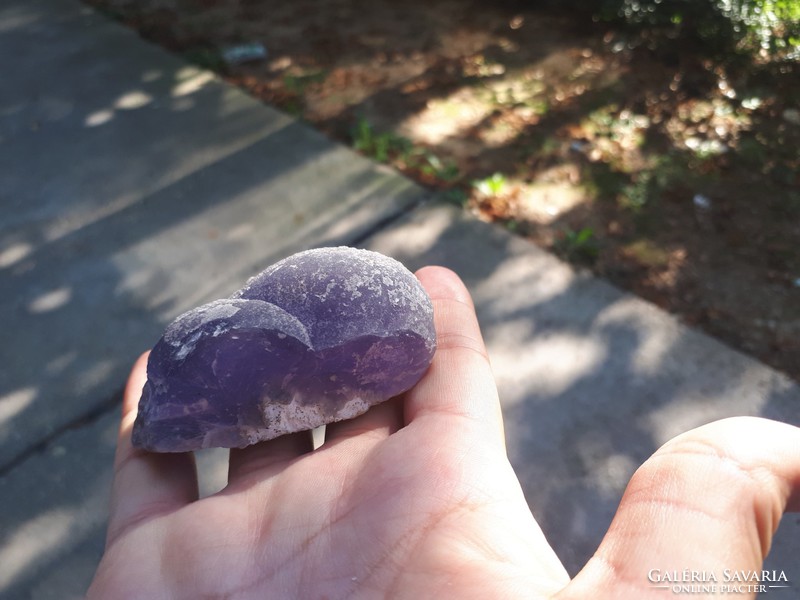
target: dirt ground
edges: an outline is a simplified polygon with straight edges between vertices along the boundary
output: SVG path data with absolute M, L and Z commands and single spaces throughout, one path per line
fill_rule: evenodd
M 484 219 L 496 222 L 668 310 L 686 322 L 800 380 L 800 65 L 796 62 L 721 63 L 700 58 L 690 45 L 638 36 L 576 18 L 565 12 L 533 8 L 534 2 L 419 1 L 303 0 L 282 3 L 248 0 L 91 0 L 90 4 L 137 29 L 144 36 L 182 54 L 376 160 L 387 162 Z M 224 51 L 245 44 L 261 44 L 267 55 L 238 65 L 224 59 Z

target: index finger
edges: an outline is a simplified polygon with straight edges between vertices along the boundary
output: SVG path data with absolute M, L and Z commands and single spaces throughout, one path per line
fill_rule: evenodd
M 146 376 L 147 352 L 139 357 L 132 370 L 125 388 L 117 448 L 115 457 L 110 516 L 107 539 L 108 546 L 127 529 L 145 519 L 177 509 L 198 498 L 198 487 L 193 455 L 189 453 L 171 454 L 156 454 L 134 447 L 131 441 L 131 433 Z
M 497 442 L 504 444 L 502 417 L 497 389 L 470 294 L 461 280 L 454 272 L 442 267 L 426 267 L 416 272 L 417 276 L 433 302 L 437 347 L 431 366 L 421 381 L 405 395 L 405 422 L 409 423 L 416 419 L 442 414 L 479 420 L 495 434 Z

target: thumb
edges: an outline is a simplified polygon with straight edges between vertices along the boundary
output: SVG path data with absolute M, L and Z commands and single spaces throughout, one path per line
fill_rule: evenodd
M 595 555 L 569 585 L 556 596 L 560 600 L 575 598 L 664 598 L 664 590 L 657 587 L 674 583 L 689 585 L 714 584 L 716 579 L 718 596 L 725 581 L 725 572 L 760 571 L 784 510 L 800 510 L 800 429 L 787 424 L 752 417 L 738 417 L 709 424 L 679 436 L 662 447 L 635 473 L 627 488 L 611 526 Z M 737 590 L 737 597 L 755 597 L 760 582 L 754 581 L 749 589 Z M 678 575 L 678 581 L 658 582 L 659 574 Z M 700 573 L 703 582 L 691 581 L 692 571 Z M 682 581 L 686 570 L 689 581 Z

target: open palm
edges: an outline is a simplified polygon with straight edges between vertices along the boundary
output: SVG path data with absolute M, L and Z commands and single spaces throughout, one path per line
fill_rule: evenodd
M 762 561 L 779 514 L 800 488 L 800 436 L 794 427 L 757 420 L 722 422 L 669 444 L 635 475 L 606 541 L 584 571 L 572 584 L 531 514 L 505 452 L 499 401 L 469 294 L 455 275 L 442 268 L 425 268 L 417 274 L 434 302 L 438 347 L 431 369 L 415 388 L 353 420 L 328 426 L 324 445 L 313 451 L 310 433 L 295 434 L 231 452 L 228 487 L 216 494 L 198 501 L 196 476 L 191 454 L 155 455 L 132 448 L 129 434 L 145 374 L 145 357 L 137 361 L 126 390 L 106 551 L 88 595 L 92 599 L 267 598 L 442 598 L 647 597 L 647 568 L 633 576 L 633 568 L 655 551 L 649 543 L 644 557 L 637 547 L 665 533 L 671 519 L 683 523 L 698 516 L 691 501 L 670 504 L 665 495 L 676 491 L 674 474 L 698 470 L 706 483 L 710 473 L 736 487 L 740 510 L 748 519 L 718 530 L 725 558 L 749 563 Z M 718 449 L 742 427 L 764 429 L 773 451 L 755 451 L 732 457 L 739 470 L 720 470 Z M 677 539 L 668 561 L 694 559 L 699 570 L 715 559 Z M 745 543 L 725 540 L 741 534 L 740 528 L 763 522 L 764 513 L 774 518 Z M 659 510 L 663 532 L 648 527 L 652 510 Z M 664 474 L 673 474 L 669 489 L 657 483 Z M 745 474 L 758 471 L 758 486 Z M 685 475 L 689 487 L 697 477 Z

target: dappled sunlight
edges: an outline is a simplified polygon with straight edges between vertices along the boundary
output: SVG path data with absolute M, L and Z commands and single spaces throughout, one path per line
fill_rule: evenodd
M 439 260 L 445 257 L 439 257 L 427 264 L 412 265 L 408 259 L 413 255 L 426 255 L 434 247 L 451 224 L 451 217 L 446 210 L 430 212 L 425 220 L 418 220 L 389 232 L 382 232 L 378 251 L 395 258 L 416 269 L 429 264 L 439 264 Z
M 631 353 L 631 368 L 636 374 L 646 376 L 656 375 L 663 366 L 665 358 L 672 352 L 680 336 L 680 330 L 676 327 L 665 327 L 654 307 L 633 297 L 624 297 L 616 302 L 604 308 L 597 317 L 593 325 L 599 331 L 615 327 L 624 327 L 635 329 L 639 334 L 639 344 Z
M 33 25 L 39 20 L 39 16 L 33 11 L 27 12 L 23 9 L 14 6 L 0 8 L 0 33 L 13 32 L 19 29 Z
M 161 235 L 156 238 L 145 236 L 108 257 L 120 275 L 114 290 L 115 297 L 131 299 L 163 324 L 180 312 L 219 296 L 219 290 L 237 288 L 250 276 L 287 254 L 311 245 L 343 243 L 370 227 L 378 213 L 400 211 L 405 204 L 421 200 L 419 189 L 391 172 L 377 173 L 370 162 L 355 158 L 341 147 L 325 144 L 315 145 L 321 139 L 295 125 L 276 133 L 252 150 L 256 169 L 264 180 L 254 187 L 247 178 L 245 186 L 226 185 L 230 177 L 218 182 L 210 172 L 203 174 L 206 200 L 195 205 L 192 214 L 159 223 Z M 210 168 L 226 173 L 239 170 L 235 156 Z M 255 256 L 259 259 L 237 260 L 224 269 L 207 267 L 236 256 Z M 316 185 L 309 188 L 308 181 L 325 182 L 323 189 Z M 314 143 L 314 153 L 306 152 L 308 141 Z M 174 208 L 168 203 L 162 210 L 173 212 Z M 259 156 L 270 157 L 261 164 Z
M 583 335 L 548 333 L 536 335 L 525 331 L 536 331 L 532 323 L 510 321 L 493 326 L 486 336 L 494 373 L 504 391 L 503 400 L 504 406 L 512 406 L 517 403 L 526 401 L 526 397 L 533 389 L 539 397 L 555 397 L 569 389 L 575 382 L 592 374 L 602 363 L 607 351 L 603 343 L 595 337 Z
M 519 49 L 503 37 L 485 41 L 485 46 L 473 48 L 471 53 L 463 52 L 459 55 L 463 77 L 470 83 L 444 94 L 431 97 L 420 109 L 395 124 L 397 131 L 415 141 L 444 147 L 461 160 L 467 159 L 471 149 L 484 156 L 490 148 L 502 149 L 528 137 L 528 129 L 537 125 L 552 110 L 561 110 L 574 102 L 589 89 L 611 85 L 621 74 L 599 62 L 592 51 L 585 49 L 558 48 L 545 52 L 542 57 L 508 69 L 500 58 L 487 58 L 483 52 L 490 48 L 499 47 L 511 55 Z M 479 143 L 481 148 L 473 148 L 473 143 Z M 568 83 L 562 82 L 568 73 Z M 517 65 L 510 57 L 507 61 Z
M 75 362 L 78 357 L 77 351 L 72 350 L 54 357 L 45 364 L 44 371 L 49 375 L 54 375 L 62 372 Z
M 124 111 L 130 111 L 143 108 L 151 104 L 154 100 L 152 96 L 142 90 L 133 90 L 124 93 L 115 99 L 109 107 L 96 110 L 90 113 L 85 117 L 84 122 L 85 126 L 91 128 L 105 125 L 112 121 L 115 117 L 115 111 L 119 110 Z
M 32 313 L 37 314 L 53 311 L 62 307 L 68 303 L 72 296 L 72 289 L 67 286 L 63 286 L 56 289 L 40 294 L 27 303 L 27 310 Z
M 37 396 L 37 388 L 33 386 L 29 386 L 20 389 L 14 390 L 7 394 L 0 396 L 0 431 L 2 431 L 13 418 L 31 405 Z
M 456 136 L 466 129 L 477 127 L 491 113 L 492 108 L 474 98 L 474 91 L 470 88 L 466 87 L 456 90 L 446 98 L 436 98 L 428 101 L 422 110 L 406 118 L 397 125 L 399 132 L 413 139 L 430 144 L 441 144 Z
M 117 428 L 117 411 L 111 415 L 66 434 L 26 462 L 24 471 L 16 470 L 5 474 L 4 483 L 11 486 L 18 504 L 8 507 L 16 520 L 6 523 L 0 537 L 0 596 L 21 597 L 20 586 L 25 586 L 31 597 L 40 597 L 38 587 L 43 586 L 60 598 L 81 598 L 102 550 L 105 524 L 108 512 L 112 460 Z
M 49 15 L 38 2 L 29 6 L 36 19 L 21 22 L 3 38 L 4 44 L 21 43 L 37 77 L 23 69 L 11 70 L 5 77 L 0 113 L 3 138 L 16 148 L 6 156 L 5 190 L 10 200 L 2 208 L 4 242 L 0 247 L 0 266 L 3 283 L 2 309 L 9 317 L 4 334 L 15 343 L 6 354 L 1 386 L 0 470 L 24 464 L 41 442 L 113 403 L 133 358 L 156 340 L 162 325 L 201 293 L 217 295 L 213 283 L 252 275 L 253 265 L 240 259 L 242 252 L 282 253 L 287 239 L 297 244 L 290 212 L 279 235 L 270 235 L 267 244 L 251 231 L 230 237 L 226 234 L 244 221 L 258 222 L 260 235 L 268 221 L 245 217 L 229 223 L 211 208 L 228 203 L 258 216 L 264 203 L 274 205 L 273 216 L 284 213 L 282 201 L 291 197 L 304 179 L 302 175 L 274 196 L 265 190 L 290 162 L 295 167 L 314 157 L 314 144 L 293 149 L 272 136 L 282 136 L 293 121 L 230 88 L 214 83 L 207 73 L 140 42 L 90 11 L 86 16 L 66 5 Z M 120 56 L 92 44 L 133 44 L 138 51 Z M 169 247 L 157 248 L 156 237 L 187 234 Z M 49 47 L 51 25 L 70 50 Z M 208 265 L 222 260 L 236 265 L 209 273 Z M 33 81 L 53 82 L 32 97 Z M 177 257 L 197 268 L 186 278 Z M 179 229 L 180 222 L 195 222 L 195 229 Z M 209 247 L 203 258 L 190 248 Z M 44 30 L 36 22 L 41 19 L 50 23 Z M 201 292 L 181 294 L 182 287 Z M 176 260 L 165 258 L 175 249 Z
M 88 394 L 99 387 L 102 382 L 109 381 L 112 375 L 118 368 L 118 362 L 115 358 L 98 359 L 87 367 L 75 374 L 75 380 L 73 386 L 73 391 L 80 397 Z
M 616 501 L 619 497 L 620 491 L 626 487 L 632 475 L 640 465 L 637 461 L 630 456 L 617 450 L 617 444 L 605 432 L 598 430 L 589 430 L 583 435 L 574 439 L 571 451 L 578 460 L 580 472 L 585 474 L 588 481 L 605 500 Z
M 33 245 L 27 242 L 15 242 L 0 251 L 0 268 L 9 268 L 20 262 L 31 254 L 33 250 Z
M 157 81 L 161 79 L 165 76 L 165 72 L 161 69 L 149 69 L 142 73 L 141 78 L 142 83 L 152 83 Z
M 194 94 L 201 90 L 207 85 L 216 79 L 215 75 L 211 72 L 189 67 L 178 73 L 177 82 L 173 87 L 171 93 L 172 98 L 180 98 Z
M 114 108 L 121 110 L 136 110 L 144 107 L 152 103 L 154 99 L 151 95 L 141 90 L 133 90 L 123 94 L 116 99 L 113 103 Z
M 114 111 L 107 109 L 100 109 L 102 110 L 95 111 L 86 116 L 85 121 L 85 125 L 88 127 L 97 127 L 110 122 L 114 117 Z
M 489 303 L 498 315 L 511 314 L 530 306 L 546 302 L 558 297 L 567 291 L 574 281 L 575 273 L 565 265 L 558 262 L 551 256 L 542 254 L 527 256 L 523 255 L 511 256 L 482 280 L 475 283 L 472 291 L 476 298 Z
M 699 156 L 713 156 L 727 153 L 735 149 L 742 135 L 752 129 L 752 109 L 746 107 L 761 105 L 748 103 L 746 98 L 741 108 L 723 98 L 689 100 L 678 107 L 678 111 L 664 124 L 664 129 L 676 147 L 682 147 Z
M 796 223 L 800 198 L 797 193 L 797 109 L 792 105 L 794 62 L 769 62 L 763 54 L 748 65 L 732 53 L 727 59 L 692 40 L 686 45 L 637 25 L 628 29 L 571 9 L 524 4 L 411 3 L 402 7 L 380 2 L 364 7 L 346 1 L 312 7 L 304 2 L 271 7 L 268 15 L 254 6 L 224 1 L 196 9 L 157 0 L 141 11 L 120 0 L 91 0 L 124 16 L 144 33 L 274 105 L 308 121 L 372 159 L 389 164 L 471 210 L 655 303 L 732 345 L 792 374 L 797 368 L 796 305 L 798 260 Z M 268 40 L 269 57 L 244 64 L 227 64 L 223 51 L 234 39 Z M 211 74 L 190 66 L 172 82 L 172 111 L 181 112 L 182 91 L 204 86 Z M 510 183 L 508 191 L 487 194 L 478 190 L 480 182 L 498 173 Z M 748 295 L 717 294 L 713 288 L 751 287 Z
M 522 186 L 517 200 L 518 206 L 517 210 L 521 218 L 533 220 L 548 225 L 553 224 L 559 219 L 585 202 L 588 194 L 580 187 L 569 183 L 552 183 L 542 182 Z
M 793 385 L 789 380 L 774 372 L 766 371 L 757 363 L 751 363 L 741 360 L 741 371 L 735 376 L 721 379 L 714 388 L 704 389 L 681 389 L 674 401 L 652 410 L 645 416 L 639 419 L 640 425 L 649 431 L 657 445 L 661 445 L 673 437 L 685 431 L 716 420 L 738 415 L 764 415 L 770 399 L 790 391 Z M 718 368 L 712 356 L 705 364 L 696 366 L 697 369 L 711 370 Z
M 69 508 L 57 507 L 37 515 L 18 525 L 13 533 L 9 533 L 0 546 L 0 563 L 3 567 L 0 571 L 0 592 L 10 587 L 16 579 L 33 565 L 56 552 L 69 538 L 75 519 L 75 511 Z
M 262 120 L 255 128 L 250 124 L 243 129 L 247 114 L 258 106 L 243 101 L 241 97 L 231 97 L 226 111 L 228 122 L 211 142 L 199 130 L 190 137 L 200 138 L 195 152 L 189 154 L 178 149 L 183 146 L 172 140 L 160 138 L 159 143 L 148 143 L 147 154 L 131 153 L 132 159 L 127 162 L 129 168 L 120 176 L 110 179 L 107 188 L 99 187 L 86 197 L 85 209 L 74 207 L 69 219 L 55 219 L 46 221 L 40 225 L 43 237 L 49 244 L 125 211 L 147 196 L 154 194 L 229 156 L 239 152 L 281 129 L 288 124 L 288 120 L 279 117 L 271 121 Z M 110 124 L 115 118 L 113 106 L 95 111 L 86 116 L 85 126 L 90 127 Z M 194 114 L 189 109 L 199 105 L 207 106 L 212 96 L 207 95 L 201 100 L 190 94 L 176 100 L 177 104 L 189 102 L 188 106 L 166 109 L 174 113 Z M 130 107 L 145 98 L 136 91 L 123 93 L 117 100 L 124 105 L 130 101 Z M 171 168 L 159 168 L 154 178 L 152 165 L 167 166 Z M 202 95 L 202 85 L 193 92 Z M 87 170 L 100 170 L 98 165 Z M 214 90 L 215 95 L 224 92 Z
M 153 60 L 145 44 L 141 61 L 126 55 L 122 66 L 102 52 L 87 54 L 88 67 L 73 73 L 82 101 L 65 130 L 24 147 L 15 157 L 17 204 L 6 211 L 19 230 L 10 232 L 1 256 L 9 289 L 1 301 L 13 316 L 5 333 L 16 342 L 3 374 L 0 405 L 1 468 L 11 486 L 8 509 L 0 526 L 0 595 L 57 590 L 62 579 L 74 587 L 90 577 L 101 550 L 120 391 L 133 358 L 156 341 L 165 323 L 193 305 L 231 293 L 250 276 L 289 253 L 315 245 L 351 244 L 424 199 L 424 191 L 387 169 L 376 173 L 375 166 L 301 125 L 193 69 L 182 70 L 160 52 L 155 55 L 168 66 L 156 77 L 143 67 Z M 220 489 L 226 478 L 225 450 L 200 457 L 204 495 Z M 81 75 L 97 69 L 94 60 L 111 73 L 94 95 L 81 88 L 97 80 Z M 31 190 L 28 169 L 31 163 L 43 185 Z

